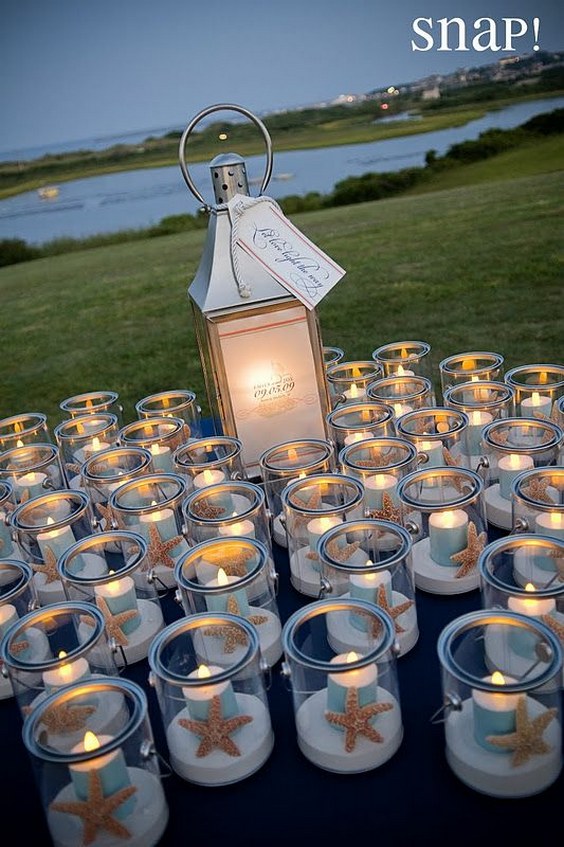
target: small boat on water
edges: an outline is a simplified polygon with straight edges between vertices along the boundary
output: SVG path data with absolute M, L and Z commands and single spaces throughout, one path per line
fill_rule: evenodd
M 41 199 L 51 199 L 56 198 L 59 194 L 59 188 L 56 186 L 45 186 L 38 189 L 38 194 Z

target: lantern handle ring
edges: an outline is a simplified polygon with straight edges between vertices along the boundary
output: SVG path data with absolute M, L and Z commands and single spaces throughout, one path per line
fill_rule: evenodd
M 217 104 L 208 107 L 198 113 L 190 122 L 182 134 L 179 145 L 179 158 L 182 175 L 189 189 L 196 198 L 202 203 L 207 211 L 211 208 L 197 188 L 189 172 L 185 158 L 185 149 L 188 138 L 194 128 L 201 120 L 209 115 L 218 111 L 235 111 L 250 119 L 262 133 L 266 148 L 266 166 L 259 192 L 261 196 L 271 179 L 273 164 L 272 143 L 271 138 L 263 122 L 251 112 L 243 107 L 233 104 Z

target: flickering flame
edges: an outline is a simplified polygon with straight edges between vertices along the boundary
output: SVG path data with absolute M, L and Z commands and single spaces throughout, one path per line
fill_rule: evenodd
M 346 656 L 346 662 L 348 663 L 352 663 L 358 660 L 359 659 L 359 655 L 354 651 L 350 651 Z
M 85 408 L 87 409 L 91 409 L 93 405 L 91 399 L 89 398 L 87 398 L 85 402 Z
M 534 592 L 536 591 L 535 586 L 531 583 L 530 582 L 525 585 L 525 591 L 530 592 Z
M 100 441 L 98 437 L 94 436 L 92 440 L 92 450 L 97 453 L 100 449 Z
M 462 363 L 462 370 L 473 370 L 475 367 L 475 363 L 473 359 L 464 359 Z
M 76 425 L 76 429 L 78 434 L 83 434 L 84 432 L 84 428 L 83 424 L 79 421 L 77 421 Z
M 90 752 L 95 750 L 100 747 L 100 743 L 96 735 L 92 731 L 88 730 L 85 734 L 83 744 L 85 752 Z
M 211 485 L 213 482 L 213 475 L 211 471 L 207 469 L 206 468 L 203 472 L 204 482 L 205 480 L 206 485 Z
M 541 397 L 539 393 L 540 392 L 532 391 L 531 403 L 533 406 L 537 406 L 541 405 Z
M 120 580 L 114 580 L 107 584 L 107 588 L 108 592 L 114 595 L 118 594 L 120 590 Z M 114 575 L 116 570 L 111 569 L 109 571 L 109 575 Z
M 491 682 L 496 685 L 505 685 L 506 683 L 505 679 L 502 673 L 498 671 L 494 671 L 491 678 Z
M 479 380 L 479 379 L 478 375 L 474 374 L 472 375 L 471 376 L 471 382 L 478 382 Z
M 383 488 L 386 482 L 386 475 L 381 473 L 377 473 L 374 477 L 375 486 L 378 488 Z
M 298 479 L 301 479 L 306 478 L 306 473 L 303 471 L 299 473 Z
M 364 580 L 371 581 L 375 581 L 377 578 L 377 574 L 375 573 L 371 573 L 363 575 Z M 365 563 L 365 567 L 372 567 L 373 563 L 371 559 L 369 557 Z
M 408 353 L 407 349 L 402 347 L 401 350 L 400 357 L 403 359 L 407 359 L 408 357 Z
M 69 663 L 65 663 L 60 667 L 59 672 L 62 678 L 69 679 L 72 675 L 72 668 Z M 67 655 L 66 651 L 60 650 L 58 656 L 59 659 L 65 658 Z
M 350 398 L 357 398 L 359 395 L 358 387 L 357 387 L 356 383 L 352 382 L 350 389 Z
M 208 666 L 204 664 L 198 665 L 197 674 L 198 678 L 202 679 L 211 677 L 211 672 Z
M 539 383 L 542 384 L 546 384 L 548 381 L 548 377 L 547 372 L 543 371 L 542 371 L 539 376 Z
M 20 421 L 16 421 L 14 425 L 14 431 L 16 434 L 22 432 L 23 430 L 23 426 Z
M 58 652 L 58 658 L 65 658 L 67 655 L 66 651 L 62 650 Z
M 160 447 L 158 444 L 154 443 L 150 445 L 150 450 L 151 454 L 155 456 L 160 454 Z
M 352 371 L 352 377 L 355 378 L 359 378 L 361 375 L 361 371 L 359 367 L 357 366 L 353 366 Z
M 400 364 L 398 367 L 397 372 L 397 376 L 405 376 L 405 371 L 402 365 Z
M 400 416 L 402 414 L 403 408 L 402 404 L 398 402 L 397 402 L 393 404 L 394 408 L 394 412 L 396 416 Z
M 510 468 L 514 469 L 518 469 L 520 465 L 520 456 L 516 454 L 511 453 L 508 458 L 508 462 L 510 466 Z
M 16 446 L 19 447 L 23 447 L 24 445 L 23 441 L 20 440 L 22 439 L 18 439 L 16 443 Z
M 54 519 L 50 516 L 48 516 L 47 519 L 46 523 L 47 525 L 51 525 L 54 523 Z
M 455 523 L 455 516 L 453 511 L 445 511 L 443 514 L 443 527 L 448 528 L 454 527 Z
M 225 586 L 229 584 L 229 581 L 226 573 L 224 569 L 223 568 L 219 568 L 217 578 L 218 586 Z
M 291 446 L 288 450 L 288 461 L 291 462 L 295 462 L 297 459 L 297 452 L 295 448 Z

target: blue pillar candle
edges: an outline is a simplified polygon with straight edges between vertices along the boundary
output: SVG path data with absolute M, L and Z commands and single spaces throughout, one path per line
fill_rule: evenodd
M 500 693 L 476 689 L 472 689 L 474 737 L 478 744 L 487 750 L 495 753 L 507 755 L 507 751 L 486 741 L 487 736 L 508 734 L 515 731 L 516 725 L 516 709 L 520 694 L 510 694 L 503 692 L 502 685 L 515 682 L 514 678 L 504 676 L 496 670 L 491 676 L 484 677 L 484 681 L 499 685 Z
M 507 602 L 508 610 L 539 620 L 545 615 L 552 615 L 556 609 L 555 599 L 550 597 L 542 597 L 538 598 L 534 596 L 535 589 L 532 583 L 526 583 L 525 590 L 529 596 L 510 596 Z M 536 659 L 536 648 L 539 642 L 539 635 L 527 628 L 514 626 L 510 628 L 508 639 L 509 645 L 514 652 L 527 659 Z
M 157 472 L 171 473 L 174 472 L 171 448 L 154 442 L 149 447 L 151 453 L 153 465 Z
M 554 511 L 548 512 L 541 512 L 535 517 L 534 526 L 534 531 L 539 534 L 551 537 L 559 540 L 564 541 L 564 508 L 556 505 Z M 556 568 L 556 561 L 551 555 L 539 555 L 535 557 L 535 565 L 544 570 L 555 572 Z
M 45 489 L 44 484 L 48 476 L 44 473 L 31 471 L 24 474 L 14 481 L 14 494 L 19 504 L 24 498 L 31 499 L 45 493 Z
M 226 482 L 227 478 L 225 472 L 219 469 L 204 469 L 193 478 L 194 490 L 201 490 L 216 484 Z M 224 509 L 226 515 L 233 512 L 234 507 L 232 495 L 228 491 L 220 494 L 214 493 L 213 501 L 213 505 Z
M 366 503 L 369 509 L 378 510 L 382 508 L 383 498 L 385 492 L 392 498 L 393 502 L 397 504 L 397 498 L 395 494 L 397 483 L 397 479 L 392 474 L 376 473 L 364 477 L 362 481 L 364 485 Z
M 183 695 L 186 700 L 191 719 L 203 721 L 207 720 L 210 706 L 214 697 L 220 697 L 222 715 L 225 719 L 239 714 L 239 709 L 232 684 L 228 680 L 215 683 L 209 680 L 215 674 L 221 673 L 224 669 L 218 666 L 201 664 L 197 669 L 189 674 L 189 678 L 201 681 L 201 685 L 181 688 Z
M 67 685 L 81 681 L 85 681 L 90 678 L 91 674 L 90 667 L 87 660 L 83 657 L 78 657 L 62 663 L 53 669 L 43 672 L 42 677 L 43 682 L 47 694 L 50 694 Z M 64 659 L 67 655 L 64 651 L 60 651 L 58 659 Z
M 327 710 L 344 714 L 347 693 L 350 688 L 357 688 L 359 705 L 363 706 L 375 703 L 377 699 L 378 671 L 375 663 L 371 663 L 360 668 L 329 673 L 327 679 Z M 342 664 L 356 662 L 361 656 L 353 651 L 337 655 L 331 659 L 331 664 Z
M 480 456 L 482 451 L 481 439 L 483 427 L 493 421 L 493 416 L 488 412 L 477 410 L 468 413 L 469 423 L 466 432 L 466 438 L 468 453 L 471 456 Z
M 316 550 L 317 542 L 325 532 L 341 523 L 341 519 L 339 516 L 329 515 L 313 519 L 308 522 L 306 527 L 307 531 L 308 541 L 311 554 L 316 554 Z M 314 570 L 320 572 L 320 565 L 318 557 L 308 559 Z
M 386 569 L 379 571 L 372 571 L 364 574 L 359 568 L 358 574 L 351 575 L 349 580 L 350 590 L 350 597 L 353 599 L 361 599 L 377 604 L 377 599 L 379 588 L 384 585 L 387 605 L 392 606 L 392 580 L 390 571 Z M 366 632 L 372 623 L 367 615 L 362 615 L 356 612 L 351 612 L 350 619 L 352 625 L 360 631 Z M 372 564 L 369 560 L 366 567 L 370 567 Z
M 137 612 L 136 616 L 122 623 L 120 627 L 124 635 L 128 635 L 137 629 L 141 622 L 141 617 L 139 613 L 136 594 L 135 583 L 131 577 L 126 576 L 121 578 L 118 577 L 102 585 L 95 586 L 94 590 L 97 598 L 102 598 L 106 603 L 111 614 L 116 615 L 122 612 L 135 610 Z M 112 574 L 113 570 L 108 573 Z
M 468 532 L 468 516 L 463 510 L 458 509 L 430 513 L 429 522 L 429 532 L 430 554 L 433 561 L 440 565 L 454 567 L 459 567 L 456 563 L 451 561 L 451 556 L 461 551 L 467 546 Z
M 88 798 L 88 785 L 90 772 L 95 771 L 100 779 L 104 798 L 109 797 L 132 784 L 122 750 L 119 748 L 110 752 L 85 761 L 70 765 L 70 774 L 76 796 L 80 800 L 85 802 Z M 102 735 L 98 737 L 88 730 L 85 735 L 84 739 L 72 748 L 72 753 L 93 752 L 103 745 L 111 741 L 113 736 Z M 120 819 L 125 819 L 134 810 L 136 803 L 136 793 L 130 797 L 113 811 L 114 816 Z
M 228 604 L 230 598 L 234 599 L 238 610 L 237 614 L 245 617 L 251 614 L 247 594 L 244 588 L 238 589 L 230 589 L 227 587 L 240 582 L 240 578 L 233 575 L 227 575 L 222 567 L 217 570 L 217 577 L 207 582 L 206 587 L 210 588 L 225 587 L 226 590 L 220 593 L 210 592 L 206 597 L 206 603 L 207 607 L 210 612 L 223 612 L 230 611 Z
M 526 470 L 532 469 L 534 465 L 533 459 L 527 454 L 523 455 L 514 453 L 511 453 L 506 456 L 501 457 L 498 462 L 499 484 L 499 491 L 502 498 L 511 501 L 511 490 L 512 484 L 517 475 Z

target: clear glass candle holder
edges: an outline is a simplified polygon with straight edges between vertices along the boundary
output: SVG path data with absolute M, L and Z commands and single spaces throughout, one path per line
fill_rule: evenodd
M 22 738 L 30 757 L 35 780 L 54 847 L 73 847 L 84 844 L 138 847 L 157 847 L 168 823 L 168 807 L 162 787 L 158 760 L 148 713 L 147 696 L 140 686 L 130 680 L 101 677 L 90 681 L 78 682 L 50 695 L 24 722 Z M 69 715 L 82 724 L 80 732 L 53 735 L 44 731 L 60 715 Z M 99 730 L 98 714 L 109 715 L 117 702 L 121 706 L 114 720 Z
M 71 418 L 80 417 L 86 415 L 97 415 L 101 413 L 109 413 L 114 414 L 117 418 L 119 427 L 123 425 L 123 407 L 119 401 L 119 393 L 112 391 L 92 391 L 74 395 L 65 399 L 59 403 L 59 407 L 65 414 L 66 418 Z
M 119 443 L 124 446 L 139 446 L 148 449 L 151 453 L 155 470 L 167 473 L 174 472 L 173 456 L 176 449 L 187 442 L 189 437 L 187 428 L 183 419 L 175 417 L 159 417 L 155 416 L 127 424 L 119 430 Z
M 86 415 L 74 417 L 61 422 L 54 429 L 55 438 L 60 450 L 60 455 L 69 488 L 80 488 L 82 484 L 81 471 L 84 462 L 94 455 L 118 444 L 119 423 L 116 415 L 109 412 L 102 412 L 95 415 Z
M 173 462 L 174 472 L 184 475 L 189 485 L 189 490 L 202 489 L 216 483 L 234 479 L 246 479 L 246 473 L 242 458 L 243 443 L 237 438 L 229 436 L 212 436 L 195 439 L 177 448 L 173 455 Z
M 471 381 L 503 381 L 504 367 L 504 358 L 500 353 L 484 351 L 471 351 L 452 355 L 443 359 L 439 364 L 439 373 L 443 400 L 446 391 L 450 386 Z
M 445 390 L 444 405 L 466 414 L 469 422 L 466 432 L 467 449 L 470 459 L 470 466 L 475 469 L 480 457 L 483 453 L 482 430 L 488 424 L 497 419 L 512 417 L 514 413 L 514 392 L 511 386 L 501 382 L 483 381 L 454 384 Z
M 298 748 L 308 760 L 322 769 L 338 773 L 358 773 L 375 769 L 390 759 L 398 750 L 402 742 L 403 730 L 397 673 L 396 644 L 392 619 L 384 610 L 371 602 L 341 598 L 322 600 L 308 604 L 290 617 L 283 628 L 284 663 L 281 671 L 292 693 Z M 366 646 L 360 652 L 333 647 L 331 633 L 338 627 L 342 617 L 347 623 L 353 615 L 363 619 L 367 626 Z
M 5 418 L 0 420 L 0 453 L 13 448 L 35 443 L 48 443 L 52 442 L 47 423 L 47 417 L 41 413 L 23 413 Z
M 478 558 L 488 541 L 487 526 L 483 495 L 484 485 L 482 478 L 470 469 L 438 468 L 416 470 L 402 479 L 397 486 L 397 494 L 400 501 L 402 521 L 413 537 L 412 556 L 416 587 L 429 593 L 447 595 L 459 594 L 476 589 L 479 585 Z
M 265 684 L 266 663 L 260 657 L 259 638 L 255 626 L 240 616 L 227 613 L 212 612 L 191 615 L 167 626 L 154 640 L 149 653 L 150 674 L 149 681 L 155 688 L 167 741 L 170 763 L 176 774 L 187 781 L 207 786 L 225 785 L 243 780 L 263 766 L 270 756 L 274 742 Z M 229 633 L 240 642 L 241 654 L 224 654 L 218 658 L 214 643 L 212 652 L 208 656 L 207 647 L 216 632 L 220 638 Z
M 276 601 L 277 576 L 268 548 L 255 538 L 229 537 L 202 542 L 191 549 L 177 563 L 175 577 L 179 587 L 178 596 L 186 615 L 202 613 L 225 612 L 243 617 L 257 627 L 261 654 L 269 666 L 275 665 L 282 653 L 280 619 Z M 221 665 L 224 654 L 233 655 L 234 661 L 245 653 L 245 647 L 235 638 L 236 632 L 228 629 L 223 635 L 215 631 L 209 636 L 203 635 L 202 639 L 206 642 L 206 655 L 211 659 L 214 655 Z
M 192 545 L 211 539 L 225 537 L 247 537 L 259 539 L 271 552 L 271 516 L 266 504 L 266 497 L 263 489 L 256 484 L 245 480 L 219 483 L 194 491 L 188 495 L 183 504 L 185 532 Z
M 421 463 L 428 467 L 469 467 L 467 436 L 469 421 L 468 416 L 463 412 L 445 407 L 433 407 L 406 413 L 396 423 L 398 436 L 413 443 L 420 457 Z
M 15 504 L 29 500 L 49 490 L 66 488 L 66 480 L 60 458 L 59 448 L 50 443 L 35 443 L 26 446 L 9 449 L 0 455 L 0 479 L 10 483 L 12 490 L 12 497 Z
M 326 368 L 330 367 L 332 365 L 337 364 L 343 360 L 345 356 L 345 352 L 339 347 L 333 346 L 325 346 L 322 348 L 324 364 Z
M 286 531 L 283 522 L 283 512 L 281 493 L 287 484 L 298 478 L 304 478 L 315 474 L 332 472 L 335 465 L 335 453 L 333 444 L 330 440 L 314 439 L 300 439 L 281 443 L 266 450 L 259 459 L 260 472 L 267 500 L 267 504 L 272 516 L 272 539 L 282 547 L 287 547 Z
M 126 530 L 138 533 L 146 540 L 148 546 L 146 569 L 150 570 L 157 585 L 167 590 L 175 587 L 174 570 L 177 560 L 189 548 L 183 533 L 182 504 L 186 496 L 187 486 L 184 477 L 175 474 L 155 473 L 137 478 L 122 484 L 112 492 L 108 501 L 113 529 Z
M 89 498 L 89 504 L 93 527 L 97 529 L 108 530 L 112 528 L 112 517 L 109 507 L 109 499 L 112 493 L 121 485 L 131 480 L 151 474 L 155 471 L 150 451 L 142 447 L 116 446 L 100 452 L 90 457 L 83 465 L 81 470 L 82 486 Z
M 66 551 L 59 560 L 58 569 L 66 595 L 71 600 L 88 602 L 96 605 L 102 613 L 107 633 L 119 667 L 135 663 L 146 658 L 151 640 L 164 625 L 160 602 L 152 572 L 149 566 L 148 545 L 144 538 L 137 533 L 122 530 L 97 533 L 79 541 Z M 84 576 L 84 561 L 86 557 L 99 560 L 99 576 Z
M 88 497 L 84 492 L 66 489 L 56 491 L 36 497 L 19 505 L 11 515 L 11 524 L 14 538 L 25 561 L 29 563 L 34 571 L 33 580 L 33 589 L 40 606 L 46 606 L 66 600 L 66 596 L 57 567 L 60 556 L 79 539 L 92 534 L 93 530 L 88 509 Z M 98 562 L 85 557 L 83 562 L 85 575 L 96 575 L 98 571 Z
M 433 406 L 435 402 L 435 395 L 431 380 L 426 377 L 414 375 L 400 376 L 394 375 L 377 380 L 369 385 L 367 389 L 367 399 L 385 403 L 392 407 L 396 419 L 403 415 L 416 409 Z
M 185 441 L 189 438 L 200 438 L 202 434 L 201 408 L 193 391 L 185 389 L 158 392 L 147 396 L 139 400 L 134 406 L 139 419 L 145 419 L 155 417 L 175 417 L 183 420 L 185 424 Z
M 555 422 L 564 430 L 564 395 L 556 401 L 554 411 L 553 409 L 553 414 Z
M 0 558 L 0 643 L 8 632 L 11 626 L 34 607 L 34 597 L 31 585 L 33 573 L 29 565 L 16 559 Z M 0 674 L 0 701 L 13 696 L 13 690 L 9 676 Z
M 372 360 L 358 361 L 339 362 L 326 368 L 326 376 L 331 406 L 348 403 L 356 403 L 365 399 L 367 386 L 372 382 L 378 379 L 382 374 L 381 367 Z
M 372 351 L 372 358 L 381 366 L 383 377 L 396 376 L 410 376 L 415 375 L 429 378 L 431 374 L 430 357 L 431 346 L 426 342 L 420 341 L 399 341 L 385 344 Z
M 536 468 L 523 472 L 515 479 L 512 490 L 512 525 L 515 530 L 529 532 L 558 539 L 564 541 L 564 466 Z
M 79 681 L 86 683 L 100 675 L 118 675 L 118 669 L 105 627 L 102 613 L 91 602 L 65 601 L 45 608 L 34 609 L 28 612 L 11 626 L 1 642 L 2 673 L 10 679 L 16 701 L 23 718 L 40 705 L 48 695 Z M 71 715 L 59 715 L 46 725 L 46 733 L 55 739 L 80 729 Z M 110 716 L 99 713 L 98 717 L 99 729 L 103 729 Z M 114 717 L 119 711 L 119 702 L 114 708 Z
M 326 418 L 328 432 L 337 452 L 347 445 L 378 436 L 390 436 L 396 434 L 394 411 L 391 405 L 378 401 L 365 401 L 356 403 L 349 403 L 338 406 L 329 413 Z
M 494 421 L 483 428 L 482 437 L 484 452 L 482 462 L 487 486 L 485 494 L 486 510 L 489 523 L 509 531 L 513 526 L 512 509 L 512 494 L 514 480 L 524 471 L 556 464 L 564 437 L 564 433 L 557 425 L 547 421 L 518 418 L 508 418 Z
M 327 531 L 319 542 L 318 553 L 321 566 L 321 600 L 328 594 L 353 600 L 359 599 L 374 603 L 384 610 L 392 619 L 400 656 L 405 654 L 416 644 L 419 634 L 417 618 L 415 587 L 411 558 L 412 539 L 405 528 L 384 520 L 366 519 L 358 521 L 349 521 Z M 349 617 L 342 615 L 328 621 L 330 644 L 336 652 L 343 653 L 352 649 L 358 653 L 365 653 L 370 646 L 371 637 L 366 617 L 352 613 Z
M 291 583 L 298 592 L 307 596 L 318 597 L 321 589 L 321 569 L 317 551 L 317 546 L 320 539 L 327 530 L 345 521 L 362 519 L 365 515 L 364 489 L 361 482 L 354 477 L 343 474 L 334 473 L 314 476 L 296 480 L 285 487 L 281 495 L 287 538 Z
M 15 505 L 12 499 L 12 487 L 11 483 L 0 479 L 0 557 L 8 557 L 16 554 L 17 550 L 12 537 L 11 522 L 11 515 L 15 508 Z
M 539 794 L 557 779 L 562 767 L 562 702 L 560 684 L 562 669 L 562 649 L 553 632 L 541 622 L 521 614 L 499 610 L 484 610 L 463 615 L 450 622 L 441 632 L 437 646 L 442 673 L 445 743 L 446 759 L 452 771 L 463 783 L 483 794 L 501 798 L 516 798 Z M 535 646 L 535 660 L 525 660 L 512 649 L 512 643 L 519 637 L 530 637 Z
M 531 364 L 512 368 L 505 375 L 505 382 L 512 387 L 515 393 L 515 412 L 516 416 L 557 420 L 558 409 L 557 404 L 560 398 L 564 396 L 564 365 L 554 364 Z
M 393 437 L 372 438 L 364 442 L 349 445 L 339 452 L 339 463 L 344 474 L 355 477 L 361 481 L 363 485 L 367 513 L 370 517 L 400 523 L 400 512 L 397 494 L 397 486 L 401 478 L 417 469 L 419 460 L 416 448 L 409 440 Z

